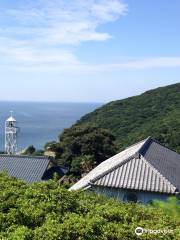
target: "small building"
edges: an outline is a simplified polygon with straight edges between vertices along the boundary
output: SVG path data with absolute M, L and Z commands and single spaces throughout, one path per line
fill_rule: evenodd
M 6 171 L 9 175 L 25 181 L 29 183 L 42 181 L 43 180 L 47 180 L 52 178 L 54 173 L 58 173 L 61 178 L 66 172 L 66 170 L 55 165 L 53 162 L 52 158 L 46 157 L 44 156 L 40 157 L 17 155 L 5 155 L 1 154 L 0 157 L 0 171 Z
M 88 189 L 104 195 L 125 201 L 148 203 L 155 199 L 162 200 L 166 200 L 170 196 L 174 195 L 179 196 L 180 184 L 180 155 L 159 143 L 159 142 L 150 137 L 136 144 L 131 146 L 123 151 L 105 161 L 100 164 L 70 188 L 72 190 Z

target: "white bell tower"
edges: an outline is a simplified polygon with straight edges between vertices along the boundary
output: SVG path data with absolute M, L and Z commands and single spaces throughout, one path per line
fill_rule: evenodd
M 18 131 L 17 122 L 15 118 L 13 116 L 13 111 L 11 111 L 11 116 L 6 120 L 5 125 L 5 152 L 10 155 L 16 154 L 17 152 L 17 137 Z

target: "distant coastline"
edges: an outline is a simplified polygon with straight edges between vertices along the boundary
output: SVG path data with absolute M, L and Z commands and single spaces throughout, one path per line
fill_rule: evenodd
M 68 128 L 78 120 L 85 114 L 90 112 L 94 110 L 102 105 L 102 103 L 92 103 L 58 102 L 44 102 L 22 101 L 0 101 L 0 151 L 4 151 L 4 125 L 5 121 L 9 115 L 9 111 L 13 110 L 16 118 L 19 124 L 20 132 L 18 140 L 19 150 L 26 148 L 30 145 L 34 145 L 38 149 L 43 148 L 44 144 L 49 141 L 57 139 L 58 135 L 62 132 L 64 128 Z

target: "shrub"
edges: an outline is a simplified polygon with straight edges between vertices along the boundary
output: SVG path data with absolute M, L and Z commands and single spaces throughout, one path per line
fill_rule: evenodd
M 173 206 L 173 212 L 180 208 L 176 204 L 175 200 L 170 199 L 166 206 L 165 203 L 158 205 L 159 203 L 154 206 L 145 206 L 141 204 L 119 202 L 113 199 L 108 199 L 103 196 L 99 196 L 94 193 L 80 192 L 71 192 L 64 188 L 59 186 L 57 182 L 52 180 L 45 182 L 31 184 L 27 184 L 22 181 L 9 177 L 4 173 L 0 173 L 0 205 L 1 209 L 0 216 L 0 239 L 7 240 L 62 240 L 122 240 L 140 239 L 136 236 L 134 231 L 136 227 L 140 226 L 147 229 L 170 229 L 174 231 L 173 234 L 159 235 L 146 234 L 143 239 L 180 239 L 179 227 L 180 223 L 179 217 L 170 214 L 163 210 Z

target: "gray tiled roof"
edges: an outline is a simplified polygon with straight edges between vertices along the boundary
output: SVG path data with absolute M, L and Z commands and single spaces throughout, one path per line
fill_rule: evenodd
M 88 186 L 92 180 L 105 174 L 110 172 L 111 170 L 115 168 L 120 164 L 125 163 L 123 162 L 128 160 L 127 159 L 131 158 L 144 144 L 146 140 L 143 141 L 138 143 L 119 153 L 103 162 L 96 167 L 91 171 L 84 177 L 70 188 L 72 190 L 76 190 L 84 188 Z
M 19 179 L 25 180 L 25 181 L 30 183 L 33 182 L 41 181 L 46 170 L 50 162 L 50 159 L 46 157 L 37 157 L 25 156 L 21 156 L 13 155 L 15 156 L 7 155 L 0 155 L 0 171 L 7 171 L 10 176 L 13 176 Z
M 180 154 L 176 153 L 176 152 L 169 149 L 158 143 L 157 141 L 150 138 L 146 143 L 144 147 L 141 151 L 141 155 L 155 168 L 165 177 L 180 191 Z
M 126 163 L 117 168 L 104 176 L 98 180 L 94 182 L 94 185 L 119 188 L 129 189 L 140 190 L 156 192 L 173 193 L 176 191 L 176 187 L 173 185 L 165 178 L 154 168 L 143 158 L 139 159 L 133 158 Z
M 70 188 L 73 189 L 79 189 L 87 187 L 91 185 L 130 189 L 149 191 L 155 192 L 172 193 L 179 191 L 180 187 L 180 155 L 173 151 L 163 146 L 155 140 L 151 138 L 145 140 L 128 148 L 124 151 L 105 161 L 94 169 L 77 183 Z M 126 152 L 126 157 L 124 158 L 123 152 Z

